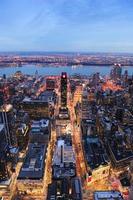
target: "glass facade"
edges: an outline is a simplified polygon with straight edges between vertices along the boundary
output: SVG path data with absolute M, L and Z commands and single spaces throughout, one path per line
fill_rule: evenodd
M 63 72 L 61 76 L 61 106 L 63 107 L 67 107 L 67 73 Z

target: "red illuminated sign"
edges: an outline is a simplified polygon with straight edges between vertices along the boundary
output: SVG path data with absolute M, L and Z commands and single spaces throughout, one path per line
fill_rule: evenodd
M 89 182 L 91 182 L 92 178 L 90 175 L 87 180 Z
M 63 78 L 66 78 L 66 75 L 63 75 Z

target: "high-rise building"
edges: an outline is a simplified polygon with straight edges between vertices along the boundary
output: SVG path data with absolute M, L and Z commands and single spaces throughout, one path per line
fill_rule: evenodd
M 28 97 L 24 98 L 21 104 L 22 109 L 29 114 L 29 115 L 31 119 L 44 118 L 46 117 L 47 119 L 50 115 L 50 108 L 49 103 L 47 99 L 46 100 L 44 99 L 45 100 L 41 99 L 43 100 L 39 99 L 35 99 L 27 98 Z
M 53 91 L 55 89 L 56 83 L 55 79 L 51 78 L 47 78 L 46 81 L 46 89 L 48 90 L 52 90 Z
M 9 98 L 9 87 L 6 82 L 5 80 L 4 82 L 0 83 L 0 103 L 1 105 L 6 102 L 7 102 L 7 101 Z
M 120 64 L 117 65 L 116 63 L 111 71 L 111 74 L 110 75 L 113 80 L 116 80 L 121 78 L 122 73 L 122 69 Z
M 0 106 L 2 106 L 4 102 L 4 99 L 3 92 L 0 91 Z
M 67 107 L 67 73 L 66 72 L 62 72 L 61 77 L 61 107 Z
M 124 79 L 125 87 L 127 85 L 128 81 L 128 70 L 125 70 L 124 75 Z
M 99 84 L 100 78 L 100 74 L 99 73 L 95 73 L 93 76 L 93 80 L 92 78 L 93 82 L 93 86 L 95 87 Z
M 7 142 L 5 131 L 6 131 L 4 125 L 5 124 L 0 124 L 0 182 L 3 181 L 7 180 L 9 176 L 8 173 L 6 159 Z
M 123 109 L 121 108 L 117 108 L 116 113 L 116 119 L 121 121 L 122 122 L 123 121 L 124 113 Z
M 9 146 L 14 145 L 16 145 L 17 141 L 16 142 L 15 127 L 15 116 L 13 110 L 13 106 L 10 104 L 3 104 L 0 108 L 0 123 L 3 123 L 5 126 L 6 131 L 6 135 L 8 143 Z

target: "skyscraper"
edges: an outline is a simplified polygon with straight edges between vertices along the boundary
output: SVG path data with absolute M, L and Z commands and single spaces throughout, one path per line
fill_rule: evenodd
M 95 88 L 98 84 L 100 79 L 100 74 L 99 73 L 95 73 L 93 76 L 93 84 Z
M 54 91 L 56 83 L 55 79 L 51 78 L 47 78 L 46 81 L 46 89 L 49 90 Z
M 8 145 L 10 146 L 12 145 L 16 145 L 17 141 L 16 142 L 15 127 L 15 116 L 13 110 L 13 106 L 10 104 L 3 104 L 0 108 L 0 123 L 3 123 L 5 127 L 7 140 L 8 141 Z
M 62 72 L 61 77 L 61 107 L 65 107 L 66 109 L 67 105 L 67 73 L 66 72 Z
M 4 94 L 2 90 L 0 88 L 0 105 L 1 107 L 4 103 Z
M 110 75 L 113 80 L 116 80 L 121 78 L 122 73 L 122 69 L 120 64 L 117 65 L 116 63 L 111 71 L 111 74 Z
M 9 176 L 7 168 L 6 157 L 7 144 L 7 140 L 5 132 L 5 128 L 4 124 L 0 124 L 0 182 L 8 179 Z

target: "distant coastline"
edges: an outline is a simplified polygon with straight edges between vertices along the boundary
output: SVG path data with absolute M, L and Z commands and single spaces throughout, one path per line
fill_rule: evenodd
M 12 63 L 14 64 L 8 64 L 2 63 L 4 64 L 0 64 L 0 68 L 7 68 L 7 67 L 9 68 L 16 67 L 20 68 L 24 66 L 28 66 L 27 67 L 34 65 L 37 67 L 84 67 L 84 66 L 88 67 L 90 66 L 101 67 L 105 66 L 110 67 L 114 66 L 114 64 L 103 64 L 105 63 L 99 64 L 94 63 L 80 64 L 81 65 L 70 63 L 72 64 L 59 64 L 53 63 L 49 64 L 45 63 L 25 63 L 20 66 L 16 63 L 17 64 Z M 121 64 L 121 67 L 127 67 L 132 66 L 133 68 L 133 64 L 127 65 Z
M 116 62 L 116 64 L 120 64 L 122 66 L 133 66 L 133 54 L 122 54 L 116 53 L 118 54 L 108 53 L 60 53 L 56 53 L 58 52 L 52 53 L 45 53 L 39 52 L 35 53 L 29 52 L 21 53 L 17 53 L 13 52 L 15 53 L 1 53 L 0 56 L 0 67 L 15 66 L 21 67 L 21 66 L 25 65 L 29 65 L 50 66 L 59 66 L 57 67 L 64 66 L 104 66 L 113 66 Z

